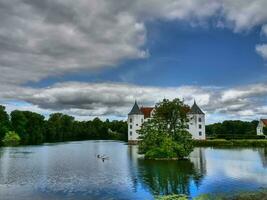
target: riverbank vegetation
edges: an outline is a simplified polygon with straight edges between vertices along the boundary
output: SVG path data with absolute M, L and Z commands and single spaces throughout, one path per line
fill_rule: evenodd
M 143 124 L 141 129 L 139 132 L 141 141 L 139 143 L 139 153 L 144 154 L 146 159 L 169 159 L 178 158 L 178 159 L 186 157 L 193 151 L 193 145 L 192 138 L 191 134 L 187 130 L 187 113 L 190 108 L 182 101 L 178 99 L 170 100 L 165 99 L 161 102 L 157 103 L 155 109 L 153 117 L 149 120 Z
M 8 131 L 5 135 L 4 139 L 2 140 L 4 141 L 2 141 L 5 146 L 16 146 L 20 144 L 20 139 L 21 141 L 20 137 L 16 132 L 12 131 Z
M 123 121 L 111 121 L 107 120 L 102 122 L 98 117 L 90 121 L 77 121 L 71 116 L 66 115 L 61 113 L 57 113 L 51 114 L 49 118 L 46 121 L 45 117 L 37 113 L 32 112 L 28 111 L 21 111 L 17 110 L 13 111 L 10 115 L 5 111 L 5 106 L 0 106 L 0 146 L 3 145 L 3 141 L 9 131 L 13 131 L 17 133 L 20 139 L 20 144 L 25 145 L 29 145 L 39 144 L 47 142 L 58 142 L 80 140 L 102 139 L 104 140 L 108 139 L 121 140 L 127 141 L 127 122 Z
M 257 126 L 259 122 L 255 120 L 250 122 L 243 121 L 237 120 L 228 120 L 221 123 L 216 123 L 209 125 L 206 126 L 206 135 L 208 138 L 219 139 L 261 139 L 265 137 L 263 136 L 257 136 L 256 131 Z
M 245 192 L 241 192 L 234 194 L 215 194 L 217 195 L 207 194 L 201 195 L 197 197 L 193 198 L 193 200 L 267 200 L 267 191 L 266 189 L 262 189 L 257 191 L 252 192 L 252 191 Z M 154 199 L 158 200 L 189 200 L 189 198 L 185 195 L 168 195 L 166 196 L 159 196 Z
M 194 140 L 194 146 L 197 147 L 267 147 L 267 139 L 233 139 L 229 140 L 223 139 L 214 139 L 212 140 Z

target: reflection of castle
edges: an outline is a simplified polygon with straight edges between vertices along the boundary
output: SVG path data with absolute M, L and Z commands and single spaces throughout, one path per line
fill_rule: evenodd
M 195 175 L 194 179 L 197 186 L 199 186 L 201 183 L 202 178 L 206 175 L 207 171 L 207 165 L 206 160 L 205 149 L 203 148 L 195 148 L 193 152 L 190 155 L 190 161 L 193 162 L 195 170 Z
M 193 152 L 190 155 L 190 160 L 194 163 L 195 171 L 196 169 L 198 173 L 202 174 L 206 174 L 207 170 L 206 172 L 206 162 L 205 149 L 203 148 L 195 148 Z
M 264 168 L 267 168 L 267 148 L 259 148 L 258 151 L 262 164 Z

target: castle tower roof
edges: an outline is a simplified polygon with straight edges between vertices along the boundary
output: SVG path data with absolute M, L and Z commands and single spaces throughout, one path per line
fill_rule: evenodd
M 189 112 L 189 114 L 204 114 L 204 113 L 199 107 L 194 100 L 194 103 L 191 108 Z
M 135 102 L 135 103 L 132 109 L 128 115 L 143 115 L 143 114 L 139 108 L 139 107 L 136 101 Z
M 260 122 L 261 120 L 266 127 L 267 125 L 267 119 L 260 119 Z

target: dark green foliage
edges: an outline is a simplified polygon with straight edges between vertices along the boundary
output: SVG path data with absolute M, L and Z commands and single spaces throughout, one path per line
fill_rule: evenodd
M 19 136 L 16 132 L 12 131 L 8 131 L 5 135 L 5 136 L 3 140 L 3 144 L 6 146 L 15 146 L 19 145 L 20 141 L 21 140 Z
M 10 130 L 10 126 L 9 117 L 6 111 L 5 112 L 5 107 L 0 105 L 0 146 L 1 144 L 3 139 L 6 133 Z
M 146 158 L 150 159 L 159 158 L 183 158 L 188 156 L 193 149 L 192 137 L 190 133 L 186 130 L 186 124 L 188 120 L 186 114 L 189 108 L 188 106 L 178 99 L 171 101 L 165 99 L 156 105 L 155 112 L 153 118 L 143 124 L 141 130 L 139 131 L 141 140 L 139 144 L 139 153 L 144 154 Z
M 249 136 L 257 135 L 256 134 L 256 128 L 258 124 L 258 121 L 246 122 L 238 120 L 233 120 L 235 121 L 225 121 L 222 123 L 217 123 L 209 125 L 206 126 L 206 133 L 207 137 L 220 138 L 239 139 L 241 139 L 243 136 L 244 139 L 248 138 L 249 140 Z
M 263 127 L 263 134 L 267 136 L 267 127 Z
M 21 144 L 39 144 L 43 142 L 44 140 L 45 129 L 44 124 L 45 126 L 44 116 L 41 115 L 33 112 L 27 111 L 20 111 L 16 110 L 11 113 L 11 121 L 12 129 L 18 133 L 21 139 Z
M 20 140 L 20 144 L 26 145 L 31 144 L 40 144 L 46 142 L 57 142 L 79 140 L 102 139 L 127 140 L 127 122 L 123 121 L 117 121 L 117 120 L 110 122 L 109 120 L 101 121 L 98 117 L 91 121 L 77 121 L 71 116 L 66 115 L 61 113 L 55 113 L 50 116 L 48 120 L 45 120 L 45 117 L 39 114 L 33 112 L 25 111 L 20 111 L 16 110 L 10 113 L 11 118 L 9 121 L 9 115 L 5 111 L 5 107 L 0 106 L 0 146 L 2 145 L 2 141 L 5 135 L 8 131 L 14 131 L 19 134 Z

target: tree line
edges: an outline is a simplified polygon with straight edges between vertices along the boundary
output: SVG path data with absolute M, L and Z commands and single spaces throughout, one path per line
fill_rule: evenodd
M 93 120 L 89 121 L 76 121 L 74 117 L 65 114 L 59 113 L 51 114 L 47 120 L 43 115 L 33 112 L 27 111 L 22 111 L 16 110 L 11 112 L 10 115 L 7 113 L 4 106 L 0 106 L 0 146 L 2 144 L 3 139 L 8 132 L 13 131 L 19 135 L 20 139 L 20 144 L 25 145 L 32 145 L 36 144 L 68 141 L 81 140 L 101 139 L 102 140 L 110 139 L 119 140 L 127 140 L 127 122 L 114 120 L 115 121 L 108 121 L 110 120 L 103 121 L 98 118 L 94 118 Z
M 221 123 L 216 123 L 209 125 L 206 126 L 206 134 L 208 137 L 225 138 L 250 138 L 257 137 L 256 129 L 259 122 L 260 121 L 254 120 L 250 122 L 237 120 L 228 120 Z

